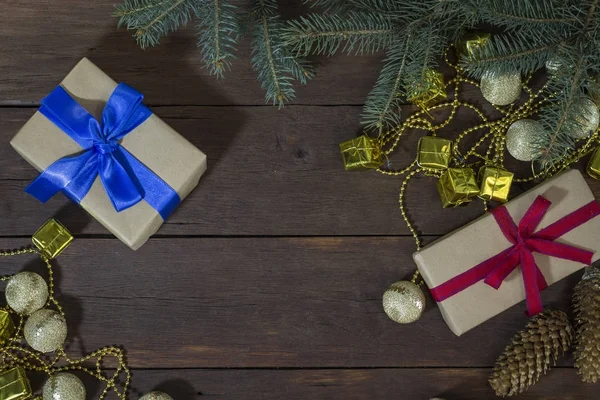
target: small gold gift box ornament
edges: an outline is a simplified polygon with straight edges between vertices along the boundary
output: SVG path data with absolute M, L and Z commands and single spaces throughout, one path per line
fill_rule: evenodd
M 479 194 L 479 187 L 476 181 L 474 171 L 470 168 L 448 168 L 442 175 L 438 181 L 437 185 L 444 208 L 451 207 L 456 207 L 468 203 Z
M 365 135 L 363 135 L 354 139 L 344 142 L 339 145 L 344 165 L 346 170 L 376 169 L 382 165 L 382 155 L 379 140 Z
M 507 201 L 509 196 L 514 174 L 502 168 L 491 166 L 484 166 L 479 170 L 480 190 L 479 197 L 485 200 L 489 200 L 501 202 L 503 203 Z
M 57 220 L 51 219 L 44 224 L 32 237 L 33 244 L 39 249 L 41 254 L 45 256 L 49 259 L 55 258 L 70 245 L 73 240 L 73 237 L 69 231 L 60 223 Z
M 457 47 L 460 53 L 465 54 L 468 56 L 473 56 L 475 52 L 479 49 L 483 48 L 490 39 L 490 34 L 486 33 L 471 33 L 457 43 Z
M 432 136 L 424 136 L 419 139 L 418 147 L 417 162 L 420 167 L 430 169 L 442 171 L 448 168 L 452 153 L 452 141 L 450 140 Z
M 600 148 L 597 148 L 594 152 L 587 165 L 586 171 L 592 178 L 596 179 L 600 179 Z
M 32 393 L 31 386 L 23 368 L 21 367 L 16 367 L 0 373 L 0 399 L 5 400 L 23 400 L 31 397 Z
M 0 310 L 0 344 L 6 343 L 9 339 L 13 337 L 16 332 L 16 329 L 13 321 L 9 313 L 4 310 Z
M 412 103 L 424 110 L 446 99 L 447 98 L 446 87 L 444 83 L 444 78 L 443 74 L 433 69 L 426 69 L 425 74 L 425 82 L 420 83 L 409 89 L 407 99 Z

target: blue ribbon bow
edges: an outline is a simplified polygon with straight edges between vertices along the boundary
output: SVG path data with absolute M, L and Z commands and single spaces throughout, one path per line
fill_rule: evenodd
M 62 158 L 55 162 L 44 171 L 26 189 L 26 191 L 44 203 L 61 190 L 78 204 L 82 201 L 99 175 L 109 197 L 118 213 L 144 200 L 157 211 L 165 219 L 171 214 L 181 201 L 175 190 L 120 145 L 119 141 L 149 118 L 153 113 L 142 103 L 143 95 L 122 82 L 112 93 L 103 111 L 101 124 L 79 104 L 60 85 L 41 101 L 40 112 L 67 134 L 83 148 L 83 152 Z

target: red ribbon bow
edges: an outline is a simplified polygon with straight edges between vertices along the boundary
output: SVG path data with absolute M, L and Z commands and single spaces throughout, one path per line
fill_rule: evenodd
M 534 232 L 552 203 L 542 196 L 538 196 L 523 217 L 517 226 L 504 206 L 498 207 L 491 211 L 502 232 L 512 246 L 496 255 L 459 275 L 430 290 L 435 301 L 440 302 L 482 280 L 493 288 L 498 289 L 506 277 L 521 264 L 526 296 L 528 314 L 532 316 L 543 311 L 543 307 L 540 292 L 547 287 L 546 281 L 535 261 L 532 253 L 536 252 L 547 255 L 590 265 L 594 253 L 569 245 L 556 242 L 556 239 L 600 214 L 600 206 L 595 200 L 589 203 L 538 232 Z

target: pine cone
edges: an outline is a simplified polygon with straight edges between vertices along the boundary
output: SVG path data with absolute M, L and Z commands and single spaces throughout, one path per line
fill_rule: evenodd
M 573 303 L 575 315 L 576 333 L 576 342 L 574 354 L 575 358 L 575 366 L 583 382 L 590 383 L 596 383 L 600 378 L 600 269 L 593 267 L 588 267 L 582 279 L 577 285 L 574 290 Z
M 546 373 L 555 362 L 558 357 L 570 347 L 572 338 L 572 330 L 566 314 L 561 311 L 546 311 L 537 315 L 530 320 L 525 329 L 516 334 L 501 356 L 497 359 L 494 369 L 488 381 L 498 396 L 511 396 L 521 393 L 538 381 L 541 375 Z

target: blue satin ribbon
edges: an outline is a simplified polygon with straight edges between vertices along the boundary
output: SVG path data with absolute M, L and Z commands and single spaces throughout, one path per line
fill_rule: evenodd
M 126 84 L 120 83 L 110 97 L 103 111 L 101 124 L 79 104 L 60 85 L 41 101 L 40 112 L 73 139 L 83 148 L 82 152 L 58 160 L 41 173 L 25 190 L 44 203 L 61 190 L 78 204 L 86 196 L 95 180 L 99 176 L 115 209 L 120 212 L 144 200 L 157 211 L 165 219 L 171 214 L 181 201 L 175 190 L 120 145 L 119 141 L 149 118 L 153 113 L 142 103 L 143 95 Z

